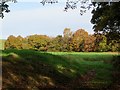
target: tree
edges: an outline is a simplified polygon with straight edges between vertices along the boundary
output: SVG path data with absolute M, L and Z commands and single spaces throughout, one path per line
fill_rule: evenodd
M 93 3 L 93 4 L 96 8 L 92 10 L 92 14 L 93 14 L 91 21 L 91 23 L 95 24 L 94 25 L 93 28 L 96 34 L 97 33 L 101 33 L 105 35 L 106 35 L 108 40 L 119 40 L 120 36 L 120 2 L 116 3 L 111 3 L 109 6 L 108 3 Z
M 49 46 L 49 51 L 64 51 L 63 47 L 64 45 L 63 39 L 62 35 L 58 35 L 54 38 L 52 38 L 52 39 Z
M 39 35 L 35 34 L 37 35 L 32 35 L 27 37 L 28 41 L 28 43 L 31 47 L 31 49 L 43 51 L 47 51 L 48 47 L 47 49 L 47 46 L 50 41 L 48 36 L 44 35 Z
M 98 34 L 94 37 L 96 37 L 95 45 L 96 51 L 102 51 L 100 52 L 108 51 L 107 39 L 105 35 L 101 34 Z
M 5 42 L 5 49 L 23 49 L 22 43 L 23 39 L 21 36 L 16 37 L 12 35 L 11 34 Z
M 120 48 L 119 45 L 120 45 L 120 43 L 119 44 L 117 40 L 112 40 L 110 41 L 108 46 L 109 46 L 109 51 L 113 51 L 113 52 L 119 51 L 119 48 Z M 120 41 L 119 42 L 120 42 Z
M 88 0 L 75 0 L 77 1 L 71 0 L 66 0 L 65 4 L 66 2 L 66 4 L 64 8 L 64 12 L 65 10 L 67 13 L 68 9 L 76 9 L 77 8 L 77 4 L 80 3 L 81 7 L 80 5 L 80 13 L 82 16 L 84 12 L 85 14 L 86 10 L 86 9 L 90 9 L 92 5 L 92 4 L 87 3 L 90 1 Z M 8 13 L 9 12 L 11 11 L 8 9 L 9 5 L 8 4 L 4 4 L 9 1 L 16 3 L 18 1 L 16 0 L 2 0 L 0 3 L 0 17 L 2 17 L 3 19 L 4 15 L 3 13 L 4 11 Z M 58 3 L 58 0 L 43 0 L 39 3 L 42 3 L 44 6 L 47 2 L 49 4 Z
M 65 2 L 66 4 L 65 4 L 64 11 L 66 11 L 67 13 L 68 9 L 75 9 L 79 7 L 77 5 L 78 3 L 81 3 L 79 4 L 80 6 L 79 6 L 80 7 L 80 15 L 82 15 L 94 5 L 89 2 L 89 0 L 66 0 L 66 2 Z M 16 3 L 17 2 L 17 0 L 2 0 L 0 4 L 0 10 L 1 10 L 1 13 L 0 14 L 2 15 L 0 17 L 2 17 L 3 18 L 5 16 L 3 15 L 3 11 L 5 11 L 6 9 L 7 8 L 7 11 L 6 12 L 7 12 L 11 10 L 8 10 L 8 8 L 9 6 L 7 4 L 5 4 L 6 2 L 10 1 Z M 42 0 L 40 3 L 42 4 L 45 5 L 47 2 L 48 4 L 54 4 L 54 3 L 58 3 L 58 0 Z M 110 0 L 108 2 L 110 4 L 110 2 L 112 2 L 113 0 Z M 93 1 L 94 2 L 94 1 Z M 6 7 L 7 6 L 7 7 Z
M 68 38 L 72 36 L 72 32 L 71 32 L 70 28 L 65 28 L 63 34 L 65 38 Z
M 63 40 L 64 43 L 63 48 L 64 51 L 72 51 L 71 42 L 72 37 L 73 33 L 71 32 L 70 28 L 65 28 L 63 34 L 64 35 Z
M 96 37 L 93 35 L 87 35 L 89 36 L 85 39 L 84 46 L 84 51 L 90 52 L 95 51 L 95 43 Z
M 8 4 L 4 4 L 9 1 L 16 3 L 14 2 L 18 2 L 15 0 L 3 0 L 1 1 L 0 2 L 0 17 L 3 18 L 4 16 L 3 12 L 5 11 L 7 13 L 11 11 L 8 9 L 9 5 Z
M 80 29 L 76 31 L 73 35 L 72 40 L 73 50 L 76 51 L 84 51 L 84 42 L 88 36 L 88 31 L 87 33 L 84 29 Z
M 75 9 L 77 8 L 77 4 L 80 3 L 81 3 L 80 6 L 80 13 L 81 15 L 86 12 L 87 9 L 91 8 L 92 4 L 94 6 L 94 9 L 92 11 L 93 17 L 92 15 L 91 23 L 94 24 L 93 28 L 95 32 L 95 34 L 99 34 L 99 33 L 103 35 L 105 35 L 105 36 L 107 40 L 107 44 L 105 45 L 109 45 L 111 47 L 112 47 L 111 45 L 114 45 L 109 43 L 111 43 L 115 41 L 115 42 L 119 44 L 120 42 L 119 37 L 120 39 L 120 2 L 116 3 L 111 3 L 113 2 L 109 3 L 107 2 L 101 3 L 103 2 L 96 2 L 98 3 L 93 2 L 91 5 L 89 2 L 88 4 L 89 0 L 75 0 L 77 1 L 71 0 L 66 0 L 66 4 L 64 10 L 67 11 L 69 10 L 67 9 Z M 70 28 L 66 28 L 66 30 L 64 32 L 64 37 L 62 37 L 64 44 L 63 50 L 70 50 L 70 52 L 73 48 L 74 46 L 75 51 L 85 51 L 81 48 L 86 45 L 84 45 L 85 40 L 83 39 L 76 40 L 79 39 L 73 35 L 73 37 L 71 38 L 69 37 L 70 33 L 72 36 L 72 34 L 69 29 Z M 3 13 L 4 11 L 7 12 L 9 11 L 8 6 L 6 3 L 8 1 L 16 2 L 16 0 L 5 0 L 3 3 L 3 0 L 0 4 L 0 15 L 1 13 L 0 17 L 3 17 Z M 57 3 L 58 3 L 58 0 L 42 0 L 41 4 L 42 3 L 44 6 L 47 3 L 52 3 L 50 4 Z M 72 44 L 71 42 L 72 40 Z M 118 48 L 120 48 L 119 46 Z M 113 49 L 109 49 L 111 50 Z M 76 39 L 73 39 L 74 38 Z M 88 40 L 89 42 L 89 39 Z M 39 48 L 39 45 L 38 46 Z

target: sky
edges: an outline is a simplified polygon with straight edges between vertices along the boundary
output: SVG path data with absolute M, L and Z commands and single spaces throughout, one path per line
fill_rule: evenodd
M 7 37 L 11 35 L 17 36 L 20 35 L 23 37 L 24 37 L 35 34 L 40 34 L 44 35 L 53 36 L 62 35 L 65 28 L 69 28 L 74 32 L 79 29 L 85 29 L 89 34 L 93 34 L 92 26 L 94 26 L 90 23 L 90 19 L 92 18 L 91 10 L 87 11 L 84 15 L 81 16 L 79 13 L 79 8 L 74 10 L 68 10 L 68 12 L 62 11 L 64 10 L 65 2 L 63 2 L 56 4 L 48 4 L 44 6 L 36 0 L 36 2 L 23 2 L 21 1 L 17 3 L 9 3 L 9 9 L 12 10 L 8 13 L 5 13 L 4 16 L 5 16 L 3 20 L 2 18 L 0 21 L 0 29 L 2 32 L 2 34 L 0 38 L 5 39 L 9 38 Z

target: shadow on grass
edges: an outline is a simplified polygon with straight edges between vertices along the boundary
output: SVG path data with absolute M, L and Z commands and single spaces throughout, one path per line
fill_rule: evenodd
M 24 60 L 25 59 L 21 57 L 17 57 L 14 55 L 15 56 L 11 55 L 6 56 L 8 57 L 3 57 L 2 67 L 3 69 L 2 73 L 3 77 L 2 75 L 3 81 L 3 88 L 26 88 L 30 89 L 37 88 L 37 89 L 41 88 L 45 88 L 60 87 L 65 86 L 69 81 L 70 83 L 70 78 L 69 78 L 63 74 L 60 73 L 53 67 L 40 61 Z
M 3 85 L 3 89 L 8 88 L 6 89 L 13 88 L 26 88 L 31 90 L 32 89 L 38 89 L 38 90 L 42 88 L 60 88 L 69 90 L 75 88 L 80 88 L 85 90 L 94 89 L 94 88 L 90 83 L 89 81 L 91 81 L 94 77 L 95 79 L 96 71 L 94 70 L 90 70 L 83 75 L 77 72 L 72 66 L 68 59 L 64 57 L 58 56 L 60 55 L 55 55 L 48 53 L 44 52 L 40 52 L 27 50 L 6 50 L 2 53 L 5 54 L 2 58 L 2 66 L 3 70 L 2 71 Z M 98 88 L 105 88 L 100 86 L 96 88 L 95 89 L 95 90 Z M 88 84 L 89 82 L 89 85 L 86 84 Z M 106 89 L 106 86 L 105 87 Z

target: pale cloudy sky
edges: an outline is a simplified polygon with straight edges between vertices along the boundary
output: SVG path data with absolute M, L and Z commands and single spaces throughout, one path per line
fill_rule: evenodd
M 82 28 L 89 32 L 90 34 L 93 33 L 92 26 L 93 26 L 90 22 L 91 16 L 92 18 L 91 11 L 92 10 L 87 11 L 87 13 L 85 13 L 82 17 L 79 13 L 79 9 L 73 10 L 69 10 L 68 12 L 64 12 L 63 10 L 65 5 L 65 3 L 61 3 L 50 5 L 48 4 L 44 6 L 38 2 L 19 2 L 17 3 L 9 3 L 10 7 L 9 7 L 11 11 L 10 13 L 5 14 L 5 16 L 3 20 L 0 20 L 1 21 L 0 24 L 2 28 L 1 31 L 2 29 L 2 38 L 5 39 L 10 35 L 12 35 L 16 36 L 20 35 L 24 37 L 25 37 L 29 35 L 36 34 L 45 34 L 49 36 L 51 36 L 62 35 L 63 33 L 64 28 L 71 28 L 71 32 L 72 30 L 73 32 L 81 28 Z

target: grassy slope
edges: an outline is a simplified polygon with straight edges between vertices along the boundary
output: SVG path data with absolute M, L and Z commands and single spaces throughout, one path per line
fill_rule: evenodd
M 112 76 L 111 78 L 112 68 L 111 61 L 115 55 L 102 53 L 51 53 L 53 52 L 47 53 L 34 51 L 26 50 L 5 50 L 7 51 L 3 51 L 2 55 L 3 57 L 3 82 L 3 88 L 10 88 L 23 87 L 32 88 L 51 87 L 60 87 L 64 88 L 69 87 L 77 87 L 98 88 L 106 87 L 112 83 Z

